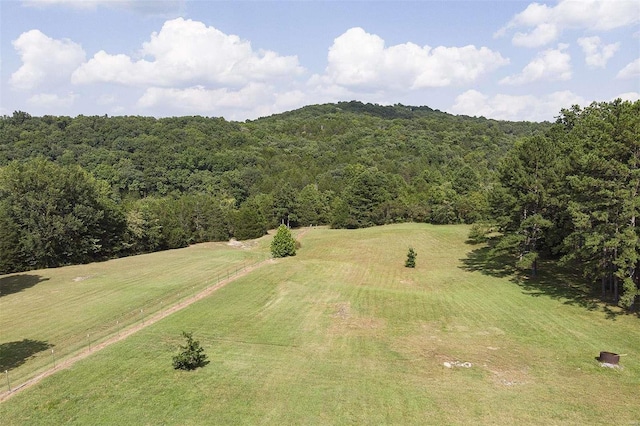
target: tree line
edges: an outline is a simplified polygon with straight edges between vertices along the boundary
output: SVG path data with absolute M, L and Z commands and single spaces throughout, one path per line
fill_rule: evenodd
M 299 110 L 247 122 L 229 122 L 221 118 L 190 117 L 154 118 L 149 117 L 65 116 L 34 117 L 21 110 L 0 119 L 0 255 L 0 273 L 76 263 L 180 247 L 196 242 L 255 238 L 283 223 L 296 227 L 326 223 L 338 228 L 354 228 L 408 220 L 435 223 L 469 223 L 487 217 L 488 194 L 495 179 L 495 166 L 518 137 L 544 131 L 549 124 L 505 122 L 449 115 L 426 107 L 386 106 L 348 102 L 305 107 Z
M 625 308 L 632 308 L 640 294 L 640 228 L 638 222 L 640 205 L 640 100 L 633 103 L 617 100 L 609 103 L 595 103 L 583 109 L 577 106 L 562 110 L 557 122 L 548 132 L 519 140 L 498 165 L 498 182 L 491 194 L 492 217 L 502 234 L 494 250 L 515 254 L 518 267 L 530 269 L 533 276 L 537 273 L 538 261 L 541 257 L 553 258 L 580 271 L 590 281 L 599 283 L 602 298 L 610 298 Z
M 308 106 L 298 110 L 246 122 L 229 122 L 221 118 L 191 117 L 153 118 L 149 117 L 65 116 L 33 117 L 22 111 L 0 118 L 0 268 L 0 273 L 75 263 L 186 246 L 197 242 L 255 238 L 283 223 L 296 227 L 324 223 L 336 228 L 355 228 L 406 221 L 435 223 L 494 223 L 503 235 L 495 249 L 513 253 L 519 266 L 535 272 L 540 255 L 577 263 L 588 278 L 601 280 L 603 291 L 629 306 L 638 283 L 638 230 L 634 223 L 638 206 L 638 103 L 618 101 L 562 110 L 556 123 L 509 122 L 450 115 L 427 107 L 384 106 L 351 102 Z

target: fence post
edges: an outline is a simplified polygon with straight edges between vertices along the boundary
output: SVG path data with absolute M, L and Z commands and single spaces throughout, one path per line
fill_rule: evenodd
M 5 370 L 6 377 L 8 389 L 10 393 L 11 392 L 11 388 L 9 379 L 8 370 Z
M 53 367 L 55 370 L 56 366 L 56 361 L 54 351 L 54 349 L 51 349 L 51 352 L 53 360 Z

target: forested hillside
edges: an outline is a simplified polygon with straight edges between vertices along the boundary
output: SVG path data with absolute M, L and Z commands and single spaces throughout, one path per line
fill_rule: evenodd
M 619 269 L 637 265 L 637 231 L 634 215 L 638 208 L 638 103 L 595 104 L 583 111 L 578 108 L 559 112 L 558 123 L 507 122 L 451 115 L 425 107 L 389 106 L 347 102 L 313 106 L 248 122 L 228 122 L 221 118 L 189 117 L 172 118 L 85 116 L 72 117 L 55 116 L 33 117 L 22 111 L 0 119 L 0 273 L 52 266 L 179 247 L 199 241 L 254 238 L 283 222 L 295 227 L 324 223 L 338 228 L 355 228 L 402 221 L 445 223 L 496 223 L 505 236 L 498 248 L 514 255 L 520 266 L 534 268 L 539 254 L 584 260 L 586 274 L 593 278 L 603 269 L 623 280 Z M 611 204 L 591 178 L 598 180 L 618 203 L 616 212 L 594 213 L 594 208 Z M 588 234 L 596 220 L 611 232 L 594 243 Z M 626 234 L 625 252 L 636 252 L 622 265 L 619 250 L 609 246 Z M 637 268 L 625 275 L 637 284 Z M 615 157 L 615 171 L 609 171 L 609 158 Z M 619 293 L 615 280 L 609 279 L 610 287 Z

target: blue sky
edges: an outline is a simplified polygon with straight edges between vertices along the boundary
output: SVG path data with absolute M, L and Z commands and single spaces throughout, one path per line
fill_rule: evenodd
M 10 0 L 0 0 L 0 115 L 22 110 L 34 115 L 150 115 L 159 117 L 187 115 L 222 116 L 229 120 L 253 119 L 311 104 L 353 100 L 383 104 L 424 105 L 452 113 L 512 120 L 553 120 L 561 108 L 620 98 L 632 100 L 640 99 L 640 2 L 635 0 L 509 1 L 252 1 Z

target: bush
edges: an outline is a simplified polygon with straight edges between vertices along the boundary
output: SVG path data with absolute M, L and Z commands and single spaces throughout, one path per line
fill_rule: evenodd
M 183 331 L 182 334 L 187 340 L 187 345 L 181 345 L 182 352 L 173 357 L 173 365 L 174 369 L 189 370 L 193 370 L 199 367 L 205 366 L 208 362 L 206 359 L 207 357 L 203 349 L 200 345 L 199 341 L 193 340 L 192 333 L 188 333 Z
M 407 255 L 407 259 L 405 263 L 405 266 L 409 268 L 415 268 L 415 260 L 417 256 L 417 255 L 413 248 L 410 247 L 408 252 Z
M 273 257 L 278 258 L 290 256 L 295 256 L 296 252 L 296 243 L 288 227 L 284 225 L 280 225 L 275 236 L 271 243 L 271 252 Z

